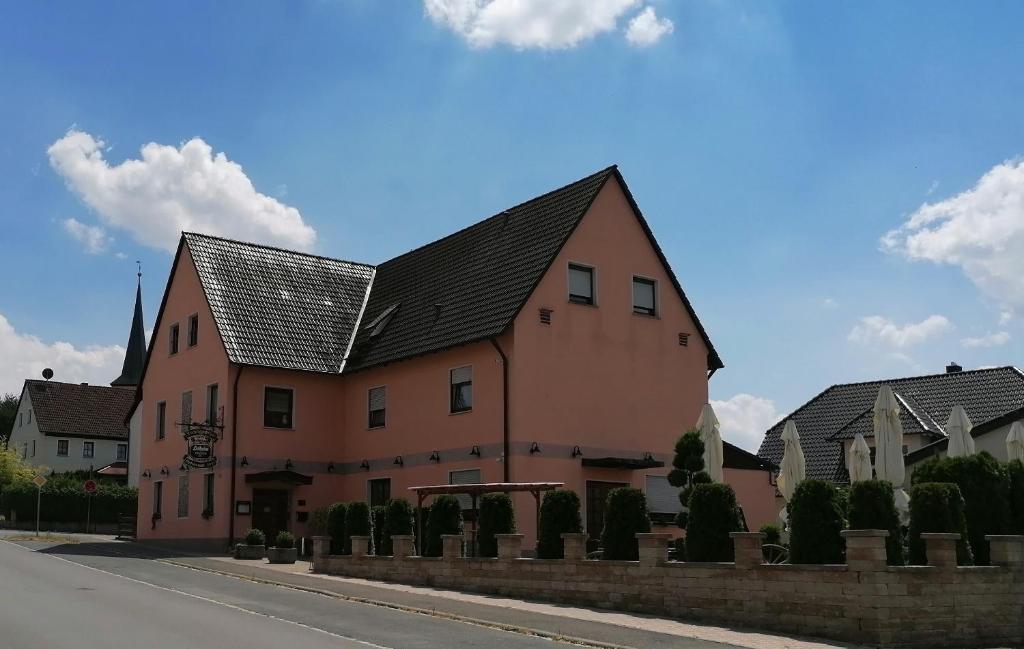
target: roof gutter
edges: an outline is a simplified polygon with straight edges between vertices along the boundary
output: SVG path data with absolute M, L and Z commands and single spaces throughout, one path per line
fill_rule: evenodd
M 229 548 L 234 546 L 235 512 L 236 482 L 237 425 L 238 405 L 238 389 L 239 381 L 245 366 L 236 364 L 237 370 L 233 383 L 232 393 L 231 446 L 230 489 L 229 518 L 229 529 L 228 534 L 229 544 Z
M 509 411 L 508 368 L 508 358 L 499 344 L 496 338 L 489 338 L 490 342 L 498 353 L 501 359 L 503 380 L 502 381 L 503 392 L 502 401 L 503 449 L 503 482 L 510 482 L 510 442 Z

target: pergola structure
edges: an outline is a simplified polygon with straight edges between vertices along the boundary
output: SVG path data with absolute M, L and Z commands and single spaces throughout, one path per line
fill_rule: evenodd
M 411 487 L 408 489 L 417 493 L 417 508 L 416 512 L 418 532 L 417 540 L 418 550 L 422 556 L 424 539 L 422 510 L 424 499 L 429 496 L 446 494 L 453 495 L 469 495 L 472 502 L 471 510 L 476 511 L 478 498 L 483 494 L 496 493 L 529 492 L 534 496 L 536 503 L 536 513 L 538 537 L 539 537 L 540 499 L 542 492 L 554 490 L 565 485 L 563 482 L 530 482 L 520 483 L 502 482 L 496 483 L 455 484 Z M 477 522 L 474 518 L 472 531 L 473 547 L 473 555 L 476 556 L 476 540 Z

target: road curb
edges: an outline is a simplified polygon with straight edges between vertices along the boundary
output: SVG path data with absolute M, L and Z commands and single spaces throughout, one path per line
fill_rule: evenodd
M 523 626 L 497 622 L 451 613 L 411 606 L 388 601 L 345 594 L 313 587 L 293 584 L 253 575 L 248 575 L 196 565 L 171 559 L 156 559 L 161 562 L 176 566 L 229 577 L 306 592 L 345 601 L 375 606 L 469 624 L 514 633 L 542 638 L 555 641 L 600 649 L 638 649 L 633 647 L 586 639 Z

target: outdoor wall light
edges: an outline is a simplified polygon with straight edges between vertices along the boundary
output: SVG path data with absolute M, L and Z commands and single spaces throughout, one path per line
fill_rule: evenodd
M 292 470 L 294 466 L 293 462 L 289 457 L 284 464 L 286 470 Z
M 249 464 L 247 458 L 248 457 L 243 455 L 240 464 L 241 467 L 247 467 Z
M 583 454 L 581 449 L 579 445 L 575 445 L 572 450 L 571 453 L 571 457 L 574 458 L 581 457 Z
M 368 461 L 369 460 L 363 459 L 359 467 L 365 470 L 369 470 L 370 469 L 370 465 Z
M 333 461 L 332 461 L 328 463 L 327 468 L 327 472 L 330 473 L 334 473 L 335 469 L 335 467 Z
M 471 449 L 470 454 L 472 456 L 481 457 L 481 453 L 480 449 L 478 445 L 473 445 Z
M 401 455 L 395 457 L 393 464 L 400 466 L 404 466 L 404 461 Z
M 162 475 L 169 475 L 170 473 L 169 468 L 165 465 L 161 468 L 160 473 Z
M 144 478 L 151 478 L 151 471 L 147 468 L 142 472 L 141 476 Z
M 432 462 L 439 463 L 440 461 L 440 457 L 439 452 L 435 450 L 436 451 L 433 451 L 429 459 Z
M 542 451 L 541 450 L 537 442 L 532 442 L 529 452 L 531 455 L 536 453 L 540 453 Z
M 645 461 L 650 462 L 654 462 L 654 460 L 653 456 L 651 452 L 645 452 L 643 458 Z
M 179 468 L 179 472 L 187 472 L 188 468 L 185 462 L 183 461 Z

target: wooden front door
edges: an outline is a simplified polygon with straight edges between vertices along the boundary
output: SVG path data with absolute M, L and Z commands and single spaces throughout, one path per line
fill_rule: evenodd
M 266 536 L 266 543 L 268 547 L 275 544 L 276 537 L 279 532 L 288 530 L 289 514 L 289 491 L 282 489 L 255 489 L 253 495 L 253 527 L 262 530 Z
M 586 481 L 586 513 L 587 547 L 589 552 L 597 549 L 603 527 L 607 497 L 610 491 L 616 488 L 630 486 L 626 483 L 595 481 Z

